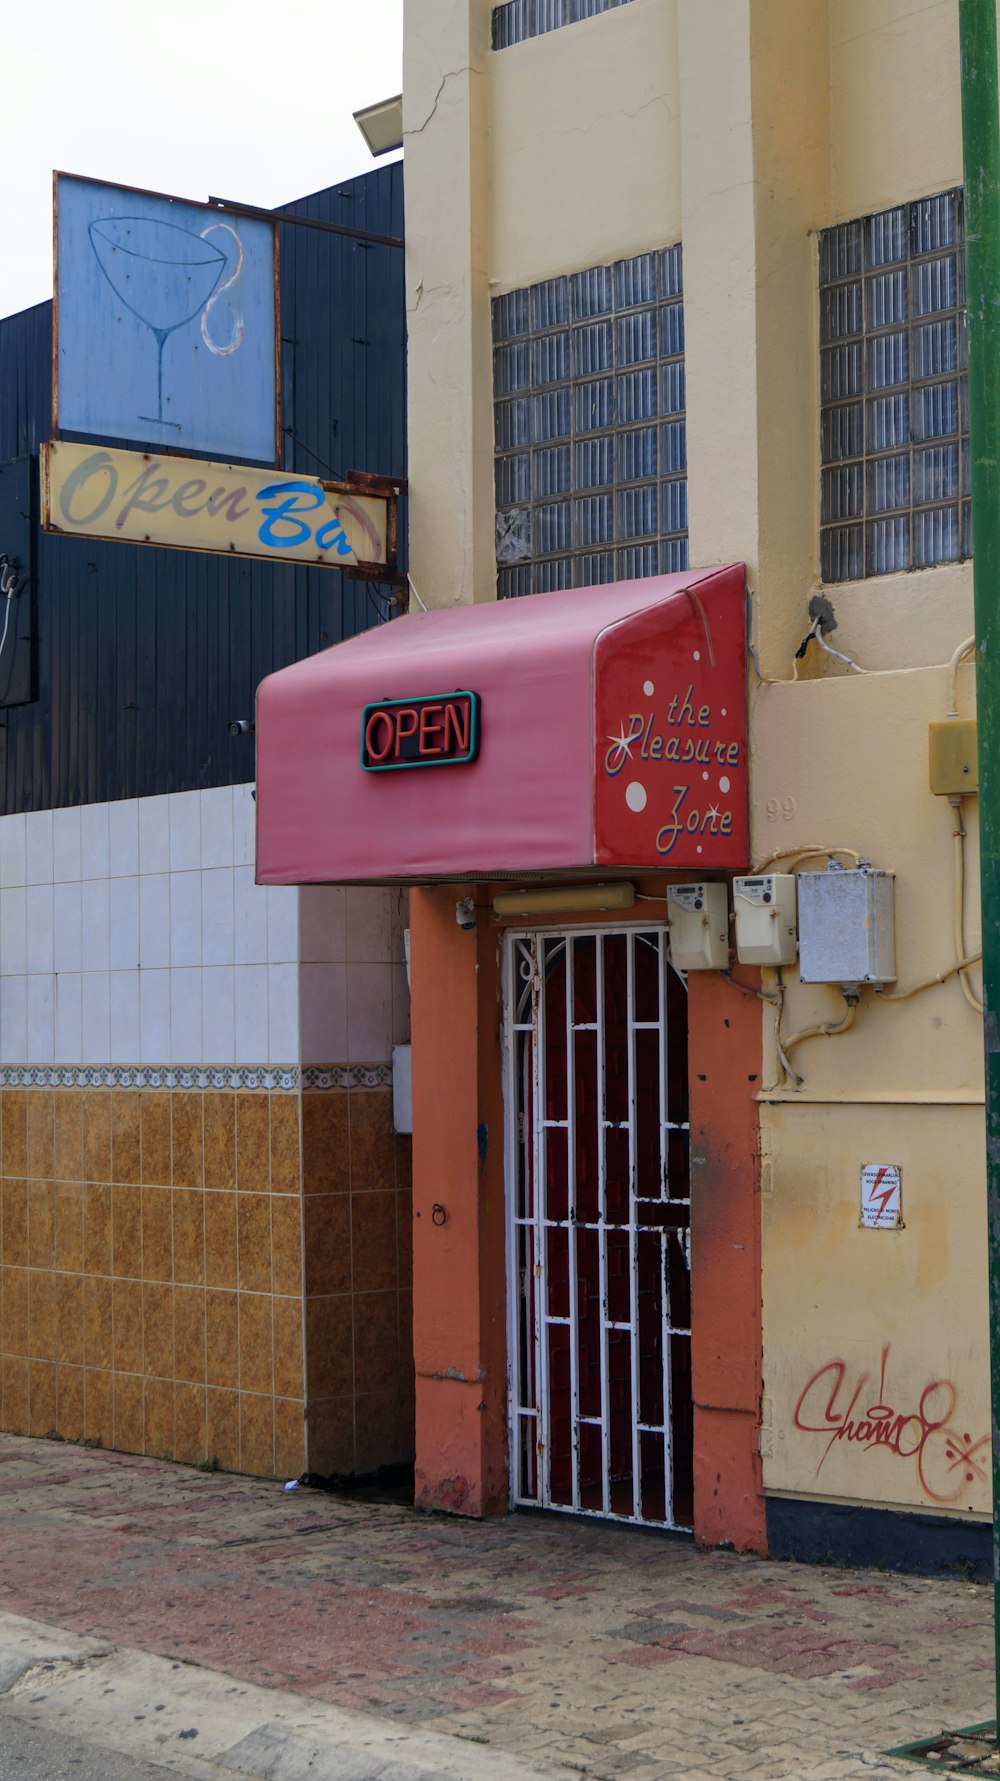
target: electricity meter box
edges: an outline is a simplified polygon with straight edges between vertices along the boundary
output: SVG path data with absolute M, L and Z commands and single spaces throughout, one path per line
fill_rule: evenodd
M 729 916 L 727 886 L 721 883 L 702 882 L 667 886 L 669 940 L 672 963 L 679 971 L 727 969 L 729 965 Z
M 798 874 L 798 912 L 800 977 L 803 982 L 839 984 L 879 984 L 895 982 L 893 874 L 865 866 L 850 870 L 833 867 L 823 871 Z
M 748 877 L 737 877 L 734 881 L 735 942 L 738 961 L 744 964 L 775 967 L 794 962 L 798 952 L 795 879 L 793 874 L 765 874 Z
M 961 796 L 978 792 L 977 720 L 954 718 L 929 724 L 929 776 L 930 790 L 937 795 Z

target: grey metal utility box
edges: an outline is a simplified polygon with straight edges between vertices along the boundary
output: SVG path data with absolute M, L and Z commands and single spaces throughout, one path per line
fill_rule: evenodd
M 803 982 L 842 984 L 881 984 L 895 981 L 893 873 L 864 866 L 852 870 L 832 868 L 819 872 L 804 871 L 798 875 L 799 975 Z

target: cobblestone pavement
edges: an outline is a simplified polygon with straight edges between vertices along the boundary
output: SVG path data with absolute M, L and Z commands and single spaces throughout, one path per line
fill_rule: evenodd
M 428 1516 L 394 1503 L 360 1502 L 251 1479 L 43 1441 L 0 1435 L 0 1608 L 63 1628 L 195 1663 L 240 1678 L 459 1738 L 594 1777 L 697 1781 L 851 1781 L 921 1773 L 878 1754 L 895 1745 L 992 1716 L 992 1592 L 984 1587 L 698 1552 L 685 1540 L 587 1521 L 523 1515 L 485 1524 Z

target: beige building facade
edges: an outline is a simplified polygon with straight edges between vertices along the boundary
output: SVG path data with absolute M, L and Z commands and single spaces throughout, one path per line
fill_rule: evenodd
M 746 1221 L 731 1237 L 754 1282 L 726 1339 L 756 1356 L 753 1389 L 730 1407 L 717 1380 L 712 1412 L 738 1407 L 746 1429 L 739 1491 L 726 1499 L 726 1441 L 698 1449 L 699 1363 L 695 1364 L 695 1491 L 721 1490 L 721 1510 L 693 1516 L 700 1535 L 780 1552 L 937 1561 L 982 1539 L 990 1510 L 982 1034 L 978 966 L 953 970 L 980 950 L 975 796 L 955 802 L 928 789 L 928 725 L 974 712 L 974 672 L 961 652 L 974 626 L 968 538 L 958 0 L 626 0 L 604 7 L 511 0 L 412 0 L 405 12 L 404 94 L 409 382 L 410 569 L 417 600 L 429 609 L 683 569 L 743 563 L 747 588 L 751 865 L 801 874 L 865 862 L 894 875 L 896 978 L 846 1004 L 837 985 L 801 982 L 798 970 L 738 970 L 712 992 L 751 1033 L 752 1130 L 745 1135 Z M 692 1322 L 721 1290 L 705 1273 L 727 1235 L 699 1244 L 712 1215 L 693 1188 Z M 872 1165 L 900 1171 L 901 1219 L 890 1228 L 866 1228 L 861 1203 Z M 419 1480 L 421 1381 L 447 1360 L 424 1341 L 416 1328 Z M 420 1213 L 420 1121 L 414 1133 L 415 1209 Z

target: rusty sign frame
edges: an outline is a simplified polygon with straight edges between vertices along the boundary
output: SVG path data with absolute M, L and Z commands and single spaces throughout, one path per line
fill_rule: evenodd
M 342 571 L 353 579 L 384 583 L 400 590 L 407 588 L 408 576 L 398 565 L 398 501 L 409 492 L 406 478 L 390 478 L 373 472 L 347 471 L 344 482 L 325 482 L 321 485 L 330 492 L 384 498 L 386 502 L 385 564 L 358 561 Z
M 73 442 L 54 440 L 42 444 L 40 454 L 41 530 L 59 536 L 102 540 L 170 550 L 180 550 L 199 555 L 237 557 L 258 562 L 283 562 L 286 566 L 331 567 L 354 579 L 391 586 L 399 594 L 409 579 L 398 565 L 398 498 L 407 492 L 407 480 L 351 470 L 343 480 L 333 481 L 309 478 L 310 485 L 328 494 L 385 502 L 384 559 L 373 561 L 355 556 L 351 563 L 324 556 L 284 558 L 268 549 L 241 548 L 241 542 L 232 538 L 215 546 L 210 542 L 109 531 L 82 521 L 78 531 L 54 519 L 50 466 L 52 453 L 62 449 L 73 451 L 90 449 Z M 165 452 L 155 454 L 161 462 L 200 468 L 207 461 Z M 118 456 L 141 462 L 151 454 L 127 451 L 118 447 Z M 255 475 L 266 477 L 270 467 L 256 467 Z M 294 473 L 280 472 L 285 481 L 294 482 Z M 98 448 L 97 456 L 110 457 L 110 449 Z M 246 470 L 247 466 L 231 466 L 235 470 Z

